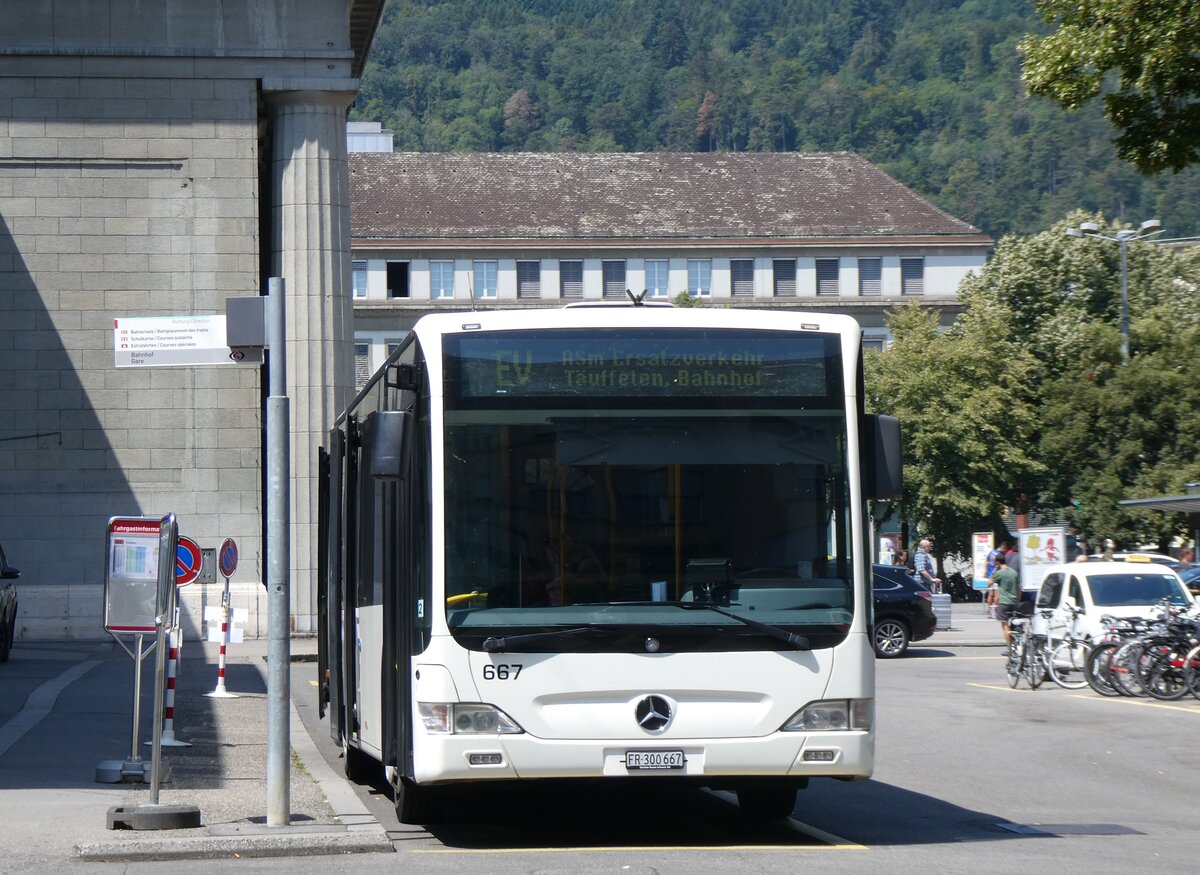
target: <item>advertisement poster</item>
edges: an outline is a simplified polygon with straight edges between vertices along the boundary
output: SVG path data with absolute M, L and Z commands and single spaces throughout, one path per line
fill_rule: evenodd
M 972 535 L 973 559 L 973 585 L 975 589 L 986 589 L 988 584 L 987 563 L 988 556 L 994 547 L 992 532 L 977 532 Z
M 879 552 L 877 562 L 888 565 L 892 564 L 893 558 L 896 553 L 899 549 L 899 534 L 881 534 L 879 537 Z
M 1019 533 L 1020 555 L 1020 566 L 1019 570 L 1022 589 L 1027 591 L 1037 590 L 1052 567 L 1066 561 L 1066 529 L 1062 527 L 1044 527 L 1040 528 L 1021 529 Z

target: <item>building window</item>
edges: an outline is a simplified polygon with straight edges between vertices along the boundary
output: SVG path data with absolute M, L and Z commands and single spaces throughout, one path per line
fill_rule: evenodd
M 645 265 L 646 280 L 645 289 L 648 297 L 665 297 L 669 295 L 669 262 L 665 260 L 646 260 Z
M 497 294 L 497 261 L 475 261 L 473 274 L 474 278 L 474 297 L 478 299 L 487 298 L 495 298 Z
M 517 261 L 517 288 L 518 298 L 541 298 L 540 281 L 540 261 Z
M 886 347 L 886 337 L 882 335 L 872 334 L 864 334 L 862 338 L 862 348 L 865 350 L 874 350 L 883 351 Z
M 688 293 L 692 296 L 707 296 L 711 294 L 711 262 L 707 260 L 688 260 Z
M 924 291 L 924 258 L 900 258 L 901 272 L 901 291 L 903 295 L 922 295 Z
M 387 262 L 387 286 L 389 298 L 410 298 L 409 279 L 409 262 Z
M 816 291 L 818 296 L 838 296 L 840 292 L 839 272 L 840 266 L 838 258 L 819 258 L 815 260 L 816 272 Z
M 354 343 L 354 350 L 355 376 L 356 387 L 360 389 L 365 385 L 371 375 L 370 360 L 370 345 L 366 343 Z
M 354 261 L 352 264 L 352 289 L 354 298 L 363 298 L 367 297 L 368 280 L 367 267 L 367 262 L 363 261 Z
M 859 284 L 859 295 L 864 296 L 877 296 L 881 294 L 881 276 L 882 260 L 878 258 L 859 258 L 858 262 Z
M 431 298 L 452 298 L 454 294 L 454 263 L 450 261 L 431 261 L 430 266 L 431 290 Z
M 583 298 L 583 261 L 559 261 L 560 283 L 561 298 Z
M 602 261 L 603 298 L 624 298 L 627 287 L 626 278 L 626 262 L 622 260 L 618 261 Z
M 754 295 L 754 261 L 750 259 L 731 260 L 730 266 L 732 295 L 736 297 L 749 297 Z
M 794 259 L 778 260 L 773 260 L 773 278 L 774 296 L 779 297 L 793 297 L 797 295 L 796 280 L 796 263 Z

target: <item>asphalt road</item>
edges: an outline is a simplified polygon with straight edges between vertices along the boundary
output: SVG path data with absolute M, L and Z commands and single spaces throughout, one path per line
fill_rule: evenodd
M 745 822 L 731 796 L 674 788 L 667 779 L 602 790 L 476 794 L 464 803 L 460 821 L 427 829 L 397 824 L 386 788 L 354 787 L 394 840 L 395 854 L 114 864 L 73 862 L 68 869 L 91 873 L 353 873 L 396 872 L 566 873 L 871 872 L 907 873 L 1192 872 L 1196 869 L 1195 787 L 1200 771 L 1200 703 L 1099 698 L 1089 690 L 1008 688 L 999 647 L 923 648 L 917 646 L 909 658 L 879 662 L 877 772 L 871 781 L 853 784 L 817 780 L 800 796 L 791 820 L 767 825 Z M 0 793 L 0 872 L 29 871 L 12 848 L 71 832 L 70 820 L 44 822 L 44 830 L 21 827 L 20 837 L 4 833 L 31 791 Z M 68 645 L 48 655 L 29 677 L 0 674 L 0 719 L 37 685 L 94 654 Z M 341 772 L 339 753 L 328 737 L 328 722 L 316 720 L 313 663 L 294 664 L 291 690 L 303 721 L 332 768 Z M 48 738 L 31 762 L 68 755 L 60 739 Z M 92 817 L 105 806 L 95 800 L 104 790 L 84 788 L 80 805 Z M 119 753 L 126 739 L 113 737 L 110 746 Z
M 424 829 L 397 824 L 386 789 L 358 787 L 361 796 L 392 835 L 400 860 L 370 856 L 347 862 L 345 871 L 382 871 L 398 865 L 420 872 L 476 870 L 490 872 L 793 872 L 802 867 L 828 872 L 1012 872 L 1016 871 L 1195 872 L 1196 863 L 1195 787 L 1200 771 L 1200 703 L 1193 699 L 1174 703 L 1102 698 L 1087 690 L 1008 688 L 999 647 L 941 649 L 916 647 L 909 658 L 878 663 L 878 741 L 876 777 L 866 783 L 815 782 L 799 796 L 792 820 L 768 826 L 742 820 L 731 796 L 700 791 L 673 791 L 666 783 L 602 792 L 483 794 L 471 799 L 461 822 Z M 315 698 L 310 669 L 298 668 L 291 687 L 304 720 L 312 728 Z M 340 769 L 325 721 L 313 731 L 324 754 Z

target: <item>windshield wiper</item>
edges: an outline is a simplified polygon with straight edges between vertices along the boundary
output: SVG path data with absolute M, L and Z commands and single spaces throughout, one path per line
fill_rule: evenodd
M 482 643 L 482 649 L 486 652 L 500 652 L 508 650 L 512 645 L 536 641 L 570 637 L 603 631 L 611 631 L 613 626 L 607 624 L 603 625 L 593 625 L 498 637 L 492 636 L 486 637 Z
M 795 634 L 780 627 L 764 623 L 724 609 L 708 602 L 668 601 L 623 601 L 619 602 L 597 603 L 591 606 L 670 606 L 686 610 L 708 610 L 736 620 L 757 631 L 788 644 L 798 650 L 806 651 L 811 649 L 810 641 L 806 636 Z

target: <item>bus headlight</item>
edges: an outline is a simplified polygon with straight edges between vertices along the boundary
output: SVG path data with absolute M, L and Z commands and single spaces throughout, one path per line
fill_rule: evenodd
M 795 714 L 782 726 L 781 731 L 870 731 L 873 725 L 874 707 L 874 699 L 854 699 L 850 700 L 829 700 L 810 703 Z
M 418 703 L 419 712 L 426 731 L 432 733 L 459 734 L 523 734 L 523 729 L 505 713 L 490 705 L 485 704 L 441 703 Z

